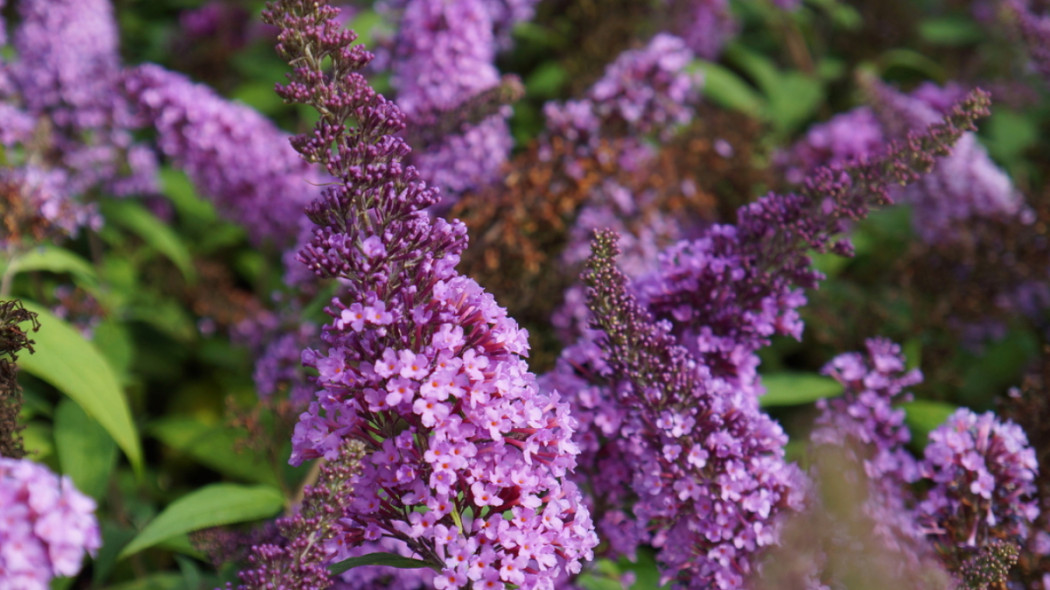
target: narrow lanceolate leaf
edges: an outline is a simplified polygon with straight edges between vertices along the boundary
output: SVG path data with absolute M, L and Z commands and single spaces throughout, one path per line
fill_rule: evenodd
M 841 394 L 843 390 L 842 386 L 834 379 L 816 374 L 806 373 L 781 372 L 762 376 L 762 383 L 768 392 L 759 399 L 761 407 L 786 406 L 808 404 L 824 398 L 833 397 Z
M 168 258 L 181 272 L 186 280 L 192 283 L 197 279 L 190 252 L 177 233 L 138 203 L 130 201 L 104 202 L 102 209 L 105 218 L 135 233 L 146 243 Z
M 396 554 L 380 552 L 347 559 L 330 565 L 329 569 L 333 574 L 338 575 L 356 567 L 373 565 L 394 567 L 404 569 L 413 569 L 427 567 L 433 567 L 433 565 L 427 562 L 422 560 L 404 557 Z
M 124 558 L 176 536 L 200 529 L 268 518 L 281 510 L 284 505 L 284 498 L 279 490 L 270 486 L 245 486 L 230 484 L 214 484 L 193 492 L 175 501 L 143 529 L 121 552 L 118 559 Z
M 155 437 L 171 447 L 189 455 L 199 462 L 227 476 L 251 482 L 278 485 L 278 477 L 273 468 L 266 462 L 265 458 L 249 449 L 238 449 L 238 441 L 243 439 L 245 435 L 243 431 L 222 426 L 210 426 L 193 419 L 173 417 L 155 422 L 146 428 L 147 433 Z
M 76 404 L 69 400 L 62 400 L 56 410 L 54 420 L 54 433 L 55 447 L 59 460 L 62 473 L 69 476 L 79 490 L 98 500 L 104 493 L 117 456 L 117 450 L 113 440 L 99 423 L 88 415 Z
M 80 286 L 89 289 L 97 286 L 98 280 L 95 270 L 90 263 L 78 255 L 65 249 L 54 246 L 40 246 L 31 249 L 23 254 L 14 258 L 5 272 L 13 275 L 21 272 L 40 271 L 59 273 L 69 273 L 76 277 Z M 0 268 L 4 263 L 0 262 Z
M 37 303 L 25 302 L 25 308 L 37 314 L 42 328 L 33 335 L 35 354 L 19 356 L 19 365 L 23 370 L 52 385 L 75 402 L 110 435 L 125 454 L 137 473 L 142 469 L 142 454 L 139 436 L 131 417 L 129 406 L 113 370 L 104 356 L 74 328 Z

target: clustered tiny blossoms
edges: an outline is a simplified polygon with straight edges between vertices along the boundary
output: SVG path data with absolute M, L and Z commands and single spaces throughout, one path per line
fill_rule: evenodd
M 817 427 L 810 437 L 815 444 L 843 444 L 847 438 L 854 438 L 873 454 L 862 459 L 866 475 L 874 481 L 898 487 L 916 481 L 919 475 L 917 462 L 905 447 L 912 437 L 904 423 L 905 412 L 894 405 L 909 401 L 912 396 L 906 389 L 923 381 L 919 369 L 905 370 L 905 362 L 899 346 L 885 339 L 876 338 L 866 341 L 866 356 L 859 353 L 846 353 L 836 357 L 822 369 L 822 373 L 831 376 L 843 386 L 845 392 L 841 397 L 818 400 L 817 407 L 821 412 L 816 421 Z
M 879 338 L 867 342 L 868 358 L 854 352 L 838 356 L 824 370 L 845 386 L 845 396 L 823 402 L 812 439 L 816 444 L 851 449 L 850 462 L 862 465 L 867 483 L 862 509 L 871 519 L 880 546 L 898 556 L 895 567 L 901 573 L 922 571 L 922 560 L 930 560 L 927 539 L 937 548 L 944 566 L 963 581 L 1002 574 L 1001 565 L 1017 558 L 1018 548 L 1028 541 L 1029 527 L 1039 513 L 1034 482 L 1037 469 L 1036 456 L 1021 428 L 990 413 L 979 415 L 961 408 L 931 433 L 923 460 L 918 461 L 904 448 L 911 438 L 901 409 L 894 409 L 892 404 L 910 399 L 904 389 L 921 381 L 918 371 L 904 372 L 904 360 L 897 345 Z M 910 485 L 924 478 L 931 482 L 921 499 Z
M 293 434 L 293 464 L 319 457 L 334 458 L 347 439 L 363 441 L 368 451 L 354 484 L 354 498 L 340 521 L 347 546 L 358 540 L 397 539 L 403 552 L 439 570 L 433 581 L 436 588 L 503 588 L 510 583 L 521 588 L 551 588 L 558 577 L 579 571 L 597 541 L 578 489 L 564 479 L 575 464 L 576 447 L 571 440 L 574 424 L 557 393 L 540 393 L 522 357 L 528 348 L 524 333 L 478 284 L 453 269 L 467 241 L 462 223 L 431 219 L 424 209 L 439 198 L 403 160 L 410 150 L 396 134 L 404 127 L 404 116 L 397 106 L 376 94 L 358 72 L 372 57 L 335 20 L 337 9 L 305 0 L 283 0 L 269 5 L 265 18 L 281 28 L 278 51 L 294 65 L 291 82 L 278 90 L 287 101 L 313 105 L 322 115 L 312 134 L 293 138 L 293 144 L 310 162 L 320 162 L 339 181 L 306 209 L 317 227 L 299 258 L 321 277 L 339 277 L 346 287 L 328 309 L 334 320 L 323 329 L 324 351 L 305 350 L 304 361 L 318 370 L 318 391 Z M 333 559 L 349 557 L 348 551 L 337 551 Z M 330 73 L 321 67 L 330 59 Z
M 341 533 L 339 521 L 352 497 L 353 486 L 352 481 L 360 473 L 365 447 L 360 441 L 348 441 L 340 451 L 336 458 L 321 467 L 317 483 L 304 489 L 303 498 L 296 514 L 278 520 L 276 524 L 283 543 L 264 543 L 253 546 L 249 559 L 250 569 L 242 573 L 242 588 L 246 590 L 286 585 L 296 588 L 326 588 L 332 585 L 332 574 L 325 565 L 326 558 L 339 551 L 333 544 L 344 544 L 347 540 Z
M 532 10 L 522 10 L 535 0 L 518 1 L 524 6 L 512 8 L 502 1 L 484 0 L 464 0 L 453 2 L 438 0 L 388 0 L 380 4 L 382 9 L 397 14 L 399 20 L 391 54 L 392 82 L 398 93 L 396 102 L 405 114 L 410 128 L 424 128 L 442 124 L 442 120 L 464 118 L 464 107 L 475 97 L 500 86 L 501 80 L 495 62 L 497 43 L 497 26 L 508 28 L 514 21 L 500 22 L 505 19 L 527 17 Z M 428 145 L 417 145 L 411 160 L 425 180 L 442 190 L 446 201 L 453 202 L 461 192 L 486 185 L 493 181 L 511 150 L 512 142 L 507 121 L 511 113 L 508 106 L 496 104 L 490 113 L 476 121 L 466 121 L 452 132 L 435 137 Z
M 881 337 L 867 340 L 865 353 L 847 353 L 837 356 L 823 368 L 822 372 L 836 379 L 844 388 L 843 396 L 818 401 L 819 414 L 811 438 L 815 452 L 838 452 L 842 457 L 831 469 L 842 469 L 844 463 L 863 472 L 853 484 L 858 486 L 859 505 L 850 508 L 858 513 L 838 520 L 867 519 L 867 528 L 871 528 L 869 543 L 877 544 L 877 553 L 889 556 L 892 563 L 884 563 L 877 567 L 891 568 L 891 574 L 903 580 L 916 578 L 918 573 L 932 568 L 935 562 L 911 511 L 915 501 L 908 486 L 920 478 L 920 464 L 906 448 L 912 436 L 905 423 L 905 411 L 894 405 L 911 400 L 912 395 L 907 389 L 923 381 L 919 369 L 907 370 L 900 346 Z M 814 473 L 815 467 L 809 473 L 818 481 L 847 477 L 840 473 Z M 838 534 L 846 536 L 857 533 L 848 525 Z
M 976 219 L 992 217 L 1026 219 L 1032 216 L 1020 194 L 1012 185 L 1008 177 L 992 161 L 973 133 L 964 133 L 950 153 L 941 158 L 933 171 L 911 186 L 892 191 L 893 200 L 911 204 L 915 210 L 913 224 L 917 233 L 927 244 L 959 242 L 968 224 Z M 805 138 L 777 157 L 789 182 L 801 182 L 804 176 L 819 166 L 842 165 L 876 156 L 890 139 L 903 136 L 907 130 L 929 125 L 940 119 L 963 94 L 959 87 L 951 85 L 942 88 L 928 83 L 921 85 L 910 94 L 904 94 L 872 80 L 869 84 L 873 97 L 873 106 L 857 108 L 811 128 Z
M 850 166 L 823 169 L 807 178 L 801 194 L 772 194 L 740 209 L 737 226 L 713 225 L 700 238 L 675 244 L 662 255 L 657 270 L 637 281 L 636 296 L 611 261 L 614 238 L 601 235 L 587 277 L 593 322 L 602 331 L 596 344 L 593 333 L 566 349 L 548 381 L 574 394 L 585 460 L 581 463 L 580 478 L 591 480 L 600 527 L 614 554 L 632 554 L 639 543 L 650 542 L 662 550 L 658 556 L 665 577 L 690 587 L 739 587 L 743 572 L 751 572 L 753 552 L 774 539 L 775 515 L 782 508 L 799 505 L 791 490 L 800 488 L 783 458 L 784 432 L 756 407 L 762 388 L 757 373 L 757 351 L 776 333 L 799 336 L 803 327 L 796 310 L 805 300 L 800 289 L 815 287 L 822 276 L 814 270 L 802 247 L 851 253 L 848 241 L 833 241 L 851 219 L 862 218 L 873 206 L 890 204 L 889 182 L 912 183 L 987 109 L 987 95 L 976 93 L 954 109 L 942 122 L 889 147 L 881 157 Z M 688 446 L 695 450 L 697 472 L 681 478 L 678 500 L 659 501 L 664 487 L 658 473 L 678 469 Z M 694 523 L 683 537 L 678 526 L 697 512 L 679 502 L 703 499 L 707 489 L 714 489 L 701 511 L 741 515 Z M 700 444 L 692 445 L 663 441 L 664 436 L 694 438 Z M 726 407 L 731 417 L 717 418 Z M 741 544 L 721 542 L 740 538 Z
M 923 475 L 934 482 L 926 497 L 917 508 L 917 518 L 936 542 L 950 552 L 962 548 L 978 548 L 995 538 L 1019 544 L 1028 536 L 1028 524 L 1038 516 L 1039 509 L 1034 497 L 1037 462 L 1023 430 L 1015 424 L 1001 421 L 991 412 L 978 415 L 970 410 L 963 408 L 958 410 L 941 426 L 932 432 L 924 454 Z
M 44 590 L 50 587 L 50 580 L 56 576 L 72 576 L 79 572 L 85 552 L 93 555 L 101 545 L 100 532 L 94 515 L 95 501 L 76 490 L 68 476 L 59 477 L 42 465 L 27 460 L 0 457 L 0 587 L 30 590 Z
M 600 345 L 609 369 L 604 374 L 621 379 L 608 390 L 605 406 L 595 421 L 608 438 L 603 450 L 608 459 L 590 467 L 597 502 L 608 506 L 603 519 L 603 532 L 611 536 L 615 551 L 632 554 L 639 543 L 649 542 L 658 548 L 664 581 L 674 580 L 679 588 L 739 588 L 751 570 L 750 555 L 776 541 L 776 515 L 785 508 L 800 508 L 801 495 L 797 494 L 799 471 L 783 461 L 784 432 L 769 416 L 758 410 L 756 398 L 742 391 L 721 391 L 711 379 L 711 369 L 675 341 L 666 322 L 656 322 L 628 290 L 627 278 L 615 267 L 616 234 L 598 231 L 584 279 L 588 289 L 588 306 L 604 335 Z M 634 493 L 633 519 L 624 511 L 625 487 Z
M 249 236 L 257 245 L 268 242 L 284 248 L 289 247 L 297 236 L 305 205 L 318 196 L 321 178 L 288 146 L 288 136 L 249 106 L 228 101 L 206 86 L 194 83 L 182 75 L 152 64 L 144 64 L 125 73 L 124 85 L 139 114 L 157 130 L 157 147 L 177 167 L 184 170 L 201 192 L 215 202 L 220 214 L 251 229 Z
M 101 219 L 84 194 L 101 189 L 120 196 L 155 192 L 156 162 L 147 147 L 134 143 L 130 129 L 138 124 L 119 88 L 121 70 L 117 46 L 118 36 L 112 7 L 107 0 L 22 0 L 16 5 L 20 20 L 9 45 L 14 55 L 10 62 L 0 62 L 0 144 L 4 149 L 8 165 L 0 169 L 0 217 L 7 231 L 0 238 L 0 248 L 10 248 L 27 237 L 37 240 L 75 235 L 81 227 L 100 227 Z

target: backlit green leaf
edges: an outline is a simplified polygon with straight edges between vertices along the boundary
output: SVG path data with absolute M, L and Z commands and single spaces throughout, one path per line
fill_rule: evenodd
M 22 369 L 52 385 L 79 405 L 94 420 L 103 427 L 123 451 L 137 472 L 142 468 L 142 454 L 138 434 L 126 399 L 114 373 L 105 357 L 75 329 L 43 307 L 32 302 L 25 302 L 25 308 L 37 314 L 41 327 L 33 336 L 35 353 L 19 356 L 19 364 Z
M 759 398 L 761 407 L 786 406 L 808 404 L 824 398 L 838 396 L 842 391 L 842 386 L 833 379 L 816 374 L 807 373 L 780 372 L 762 376 L 762 383 L 768 392 Z
M 281 510 L 285 501 L 279 490 L 270 486 L 245 486 L 230 484 L 214 484 L 193 492 L 175 501 L 144 528 L 121 552 L 119 558 L 124 558 L 178 535 L 205 528 L 257 520 L 270 517 Z

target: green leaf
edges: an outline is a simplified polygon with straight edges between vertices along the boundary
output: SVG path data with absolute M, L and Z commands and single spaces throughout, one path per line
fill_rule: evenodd
M 535 69 L 526 79 L 524 84 L 528 96 L 538 98 L 556 98 L 568 82 L 568 72 L 557 62 L 552 61 L 544 63 Z
M 109 478 L 116 461 L 116 446 L 111 438 L 100 424 L 89 416 L 76 404 L 68 400 L 62 400 L 56 409 L 53 428 L 55 447 L 63 474 L 69 475 L 78 489 L 82 492 L 96 499 L 101 499 L 106 490 Z
M 98 277 L 92 265 L 77 254 L 56 246 L 44 245 L 30 250 L 12 260 L 6 272 L 12 275 L 22 272 L 33 271 L 44 271 L 56 273 L 69 273 L 73 275 L 80 281 L 80 285 L 86 288 L 95 288 L 98 283 Z
M 781 75 L 772 61 L 767 57 L 755 51 L 740 43 L 733 42 L 726 47 L 723 54 L 727 62 L 739 68 L 751 78 L 766 97 L 772 97 L 779 91 L 781 82 Z
M 189 455 L 199 462 L 225 475 L 248 481 L 277 485 L 278 479 L 271 466 L 261 457 L 246 449 L 239 451 L 235 448 L 242 437 L 243 431 L 222 426 L 216 427 L 203 424 L 196 420 L 185 418 L 169 418 L 151 424 L 147 430 L 155 437 L 171 447 Z
M 110 365 L 101 353 L 75 329 L 43 307 L 32 302 L 25 302 L 25 307 L 38 315 L 41 326 L 40 330 L 33 334 L 35 354 L 19 356 L 20 368 L 52 385 L 71 399 L 103 427 L 124 452 L 136 472 L 142 472 L 142 454 L 139 437 L 125 396 Z
M 26 424 L 21 433 L 25 449 L 35 461 L 40 462 L 48 458 L 54 453 L 54 449 L 52 428 L 50 424 L 37 421 L 33 421 Z M 20 364 L 23 357 L 19 357 Z
M 906 360 L 906 368 L 909 370 L 921 367 L 923 344 L 919 338 L 912 338 L 905 341 L 902 346 L 902 350 Z
M 767 94 L 769 101 L 770 115 L 778 130 L 784 133 L 790 133 L 813 115 L 824 103 L 825 95 L 824 88 L 819 79 L 805 75 L 799 72 L 787 72 L 779 77 L 776 89 Z
M 183 577 L 180 573 L 166 572 L 147 575 L 135 580 L 106 587 L 106 590 L 174 590 L 183 588 Z
M 118 558 L 122 559 L 178 535 L 205 528 L 261 519 L 272 516 L 284 507 L 284 499 L 280 491 L 271 486 L 244 486 L 232 484 L 214 484 L 195 491 L 175 501 L 152 521 L 121 551 Z
M 883 74 L 892 69 L 897 68 L 916 73 L 922 78 L 934 80 L 944 80 L 946 75 L 942 64 L 917 51 L 902 48 L 887 51 L 883 53 L 880 59 Z M 880 78 L 887 79 L 887 75 L 881 75 Z
M 944 421 L 959 408 L 951 403 L 921 399 L 901 404 L 901 406 L 905 411 L 905 422 L 912 434 L 912 443 L 917 446 L 920 450 L 925 447 L 929 433 L 945 422 Z
M 1038 122 L 1021 114 L 997 107 L 988 119 L 982 126 L 987 133 L 985 144 L 994 159 L 1000 162 L 1012 162 L 1021 157 L 1024 152 L 1038 142 L 1040 135 Z
M 768 392 L 759 398 L 761 407 L 788 406 L 806 404 L 814 402 L 820 399 L 836 396 L 842 394 L 842 386 L 836 381 L 828 377 L 810 373 L 779 372 L 762 376 L 762 383 Z
M 159 173 L 159 178 L 163 192 L 171 201 L 180 217 L 185 221 L 195 224 L 207 224 L 214 223 L 218 218 L 213 204 L 209 201 L 200 197 L 194 185 L 184 172 L 168 168 L 162 168 Z
M 238 86 L 231 96 L 233 100 L 237 101 L 252 109 L 271 116 L 279 112 L 284 105 L 284 101 L 274 92 L 273 82 L 259 81 L 257 82 L 247 82 Z
M 962 17 L 944 17 L 922 21 L 919 26 L 919 35 L 921 39 L 931 44 L 949 46 L 957 46 L 973 44 L 981 41 L 987 37 L 986 31 L 970 18 Z
M 701 60 L 695 63 L 704 76 L 703 93 L 705 97 L 724 107 L 740 111 L 746 114 L 757 117 L 763 112 L 765 106 L 763 97 L 754 88 L 732 71 L 716 63 Z
M 339 575 L 355 567 L 375 565 L 393 567 L 403 569 L 416 569 L 426 567 L 431 567 L 437 569 L 434 565 L 422 560 L 404 557 L 400 555 L 391 553 L 379 552 L 351 558 L 329 565 L 329 570 L 334 574 Z
M 136 234 L 146 243 L 168 258 L 182 273 L 185 279 L 191 283 L 196 281 L 196 273 L 190 253 L 178 234 L 138 203 L 127 200 L 121 201 L 107 201 L 102 204 L 102 213 L 107 220 L 120 225 Z
M 121 383 L 126 385 L 130 380 L 129 372 L 134 354 L 133 344 L 125 326 L 121 323 L 112 319 L 106 319 L 94 327 L 92 337 L 93 342 L 99 350 L 107 359 L 119 378 Z

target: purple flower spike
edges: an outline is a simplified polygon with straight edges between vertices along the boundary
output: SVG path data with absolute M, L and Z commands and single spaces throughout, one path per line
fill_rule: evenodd
M 9 588 L 46 589 L 54 576 L 72 576 L 78 573 L 85 553 L 93 555 L 101 545 L 100 533 L 94 514 L 95 502 L 77 490 L 68 477 L 59 477 L 42 465 L 27 460 L 0 457 L 0 587 Z
M 955 235 L 961 225 L 974 218 L 1028 219 L 1033 217 L 1022 196 L 1013 186 L 1008 176 L 994 164 L 974 133 L 964 133 L 950 152 L 939 160 L 933 171 L 914 185 L 903 189 L 899 198 L 915 207 L 914 225 L 921 238 L 928 243 L 950 242 L 957 239 Z M 963 95 L 961 89 L 951 85 L 941 88 L 928 83 L 919 87 L 910 95 L 900 93 L 878 82 L 872 82 L 876 113 L 890 136 L 900 136 L 908 129 L 931 124 L 941 118 L 946 110 Z
M 10 88 L 0 88 L 0 93 L 9 94 L 34 118 L 47 118 L 53 125 L 49 139 L 50 158 L 56 166 L 68 169 L 71 193 L 78 195 L 100 185 L 118 195 L 155 192 L 156 164 L 149 150 L 134 144 L 129 130 L 137 124 L 120 90 L 121 69 L 118 50 L 118 35 L 112 7 L 107 0 L 26 0 L 18 3 L 21 22 L 12 39 L 17 58 L 10 66 Z
M 658 548 L 663 579 L 683 588 L 739 588 L 752 568 L 754 552 L 777 541 L 777 515 L 786 508 L 800 509 L 800 471 L 783 460 L 784 433 L 779 426 L 758 409 L 756 397 L 740 391 L 724 390 L 712 386 L 711 369 L 675 342 L 666 322 L 657 322 L 629 292 L 627 279 L 615 266 L 617 235 L 607 231 L 597 232 L 584 280 L 588 288 L 588 306 L 603 334 L 599 344 L 606 366 L 605 375 L 618 382 L 605 393 L 602 412 L 595 420 L 609 438 L 604 459 L 592 482 L 597 503 L 611 507 L 603 517 L 603 529 L 613 533 L 612 543 L 622 549 L 648 541 Z M 624 485 L 634 493 L 633 516 L 621 511 L 619 504 L 606 501 L 622 499 Z
M 822 373 L 831 376 L 843 385 L 845 391 L 842 397 L 817 401 L 817 407 L 821 412 L 816 421 L 817 427 L 811 435 L 812 440 L 819 444 L 843 444 L 847 438 L 853 439 L 873 454 L 863 460 L 866 476 L 879 485 L 898 488 L 919 478 L 918 464 L 905 447 L 912 437 L 904 423 L 904 411 L 893 406 L 911 400 L 911 394 L 905 390 L 922 382 L 922 373 L 916 369 L 906 371 L 903 357 L 899 346 L 885 339 L 876 338 L 866 341 L 867 354 L 851 353 L 839 355 L 822 369 Z
M 1033 9 L 1031 0 L 1009 0 L 1004 3 L 1013 14 L 1015 18 L 1022 37 L 1028 48 L 1028 52 L 1034 68 L 1046 81 L 1050 82 L 1050 13 L 1037 14 Z
M 523 16 L 529 11 L 525 7 L 492 0 L 391 0 L 382 4 L 387 10 L 401 13 L 392 55 L 393 85 L 398 91 L 397 103 L 407 117 L 410 133 L 417 127 L 433 127 L 445 119 L 462 117 L 465 104 L 478 95 L 491 90 L 502 82 L 494 64 L 496 50 L 495 27 L 509 25 L 505 19 Z M 513 146 L 507 121 L 511 113 L 510 107 L 504 106 L 475 123 L 464 122 L 461 129 L 439 138 L 430 145 L 413 144 L 418 148 L 426 147 L 426 151 L 415 154 L 413 160 L 423 178 L 443 191 L 450 200 L 463 191 L 483 186 L 494 180 Z
M 453 270 L 467 242 L 463 223 L 432 218 L 423 210 L 437 201 L 440 195 L 423 182 L 415 168 L 401 164 L 411 151 L 399 136 L 406 118 L 397 106 L 376 94 L 358 72 L 372 58 L 336 20 L 337 9 L 309 0 L 282 0 L 267 7 L 267 20 L 281 28 L 278 50 L 295 67 L 288 84 L 278 89 L 284 99 L 317 107 L 321 117 L 312 134 L 293 138 L 293 144 L 308 161 L 321 163 L 339 181 L 306 209 L 317 227 L 299 259 L 321 277 L 339 277 L 345 288 L 327 309 L 333 320 L 321 332 L 325 349 L 303 351 L 304 363 L 317 369 L 317 393 L 293 433 L 293 464 L 320 457 L 335 459 L 347 440 L 361 441 L 367 449 L 360 474 L 353 479 L 354 490 L 323 557 L 334 561 L 354 555 L 358 544 L 395 541 L 405 553 L 437 571 L 434 588 L 493 587 L 550 588 L 559 577 L 578 572 L 598 541 L 576 485 L 565 481 L 579 451 L 571 439 L 576 424 L 558 393 L 540 392 L 523 358 L 528 352 L 527 336 L 483 288 Z M 360 582 L 350 575 L 343 582 L 352 586 Z M 329 61 L 334 71 L 321 69 Z
M 321 178 L 297 154 L 288 143 L 289 136 L 251 108 L 228 101 L 207 87 L 192 82 L 184 76 L 147 63 L 126 74 L 125 85 L 140 114 L 156 128 L 160 150 L 188 175 L 203 193 L 215 200 L 220 213 L 252 230 L 252 239 L 257 243 L 272 242 L 285 247 L 294 241 L 305 206 L 318 196 Z
M 951 552 L 964 548 L 981 547 L 996 538 L 1019 544 L 1027 537 L 1029 526 L 1039 513 L 1034 482 L 1037 470 L 1036 458 L 1023 430 L 1011 421 L 1001 422 L 991 411 L 980 416 L 965 408 L 956 411 L 946 422 L 931 433 L 921 468 L 924 476 L 932 480 L 932 487 L 917 509 L 917 516 L 931 537 Z

